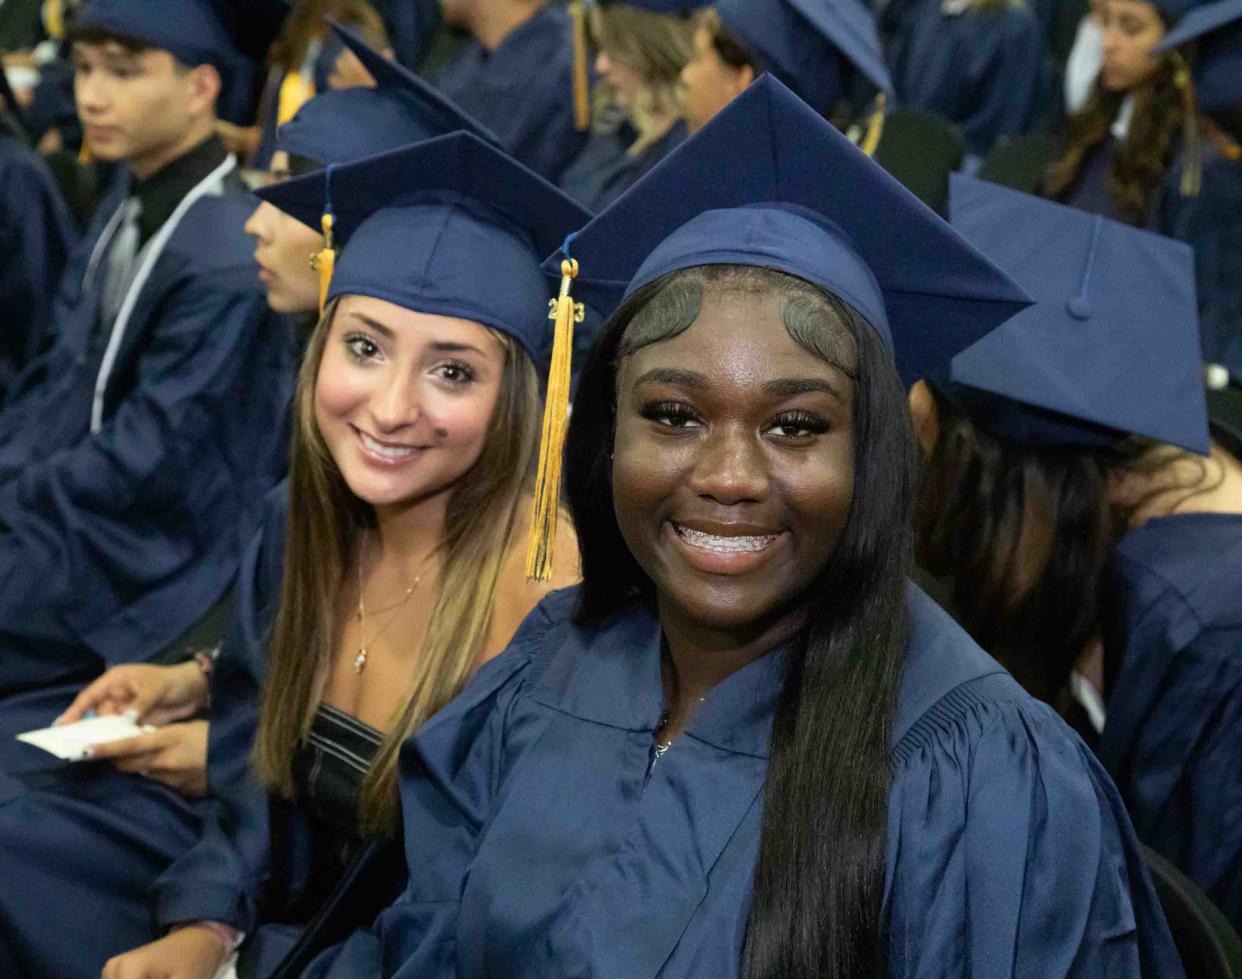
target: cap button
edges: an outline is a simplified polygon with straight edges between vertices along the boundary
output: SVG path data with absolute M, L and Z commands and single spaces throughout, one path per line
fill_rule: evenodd
M 1086 320 L 1090 318 L 1092 314 L 1092 308 L 1089 299 L 1084 296 L 1075 296 L 1068 300 L 1067 305 L 1068 312 L 1075 318 L 1079 320 Z

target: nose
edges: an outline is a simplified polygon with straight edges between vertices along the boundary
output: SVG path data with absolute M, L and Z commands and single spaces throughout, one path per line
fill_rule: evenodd
M 710 430 L 700 445 L 688 483 L 691 492 L 725 506 L 764 500 L 769 491 L 770 477 L 768 463 L 756 432 L 740 425 L 719 426 Z
M 386 371 L 373 393 L 368 407 L 378 435 L 392 435 L 415 424 L 422 415 L 416 385 L 399 371 Z
M 94 115 L 103 111 L 106 107 L 107 98 L 106 93 L 106 85 L 100 76 L 102 72 L 92 71 L 79 72 L 75 82 L 75 98 L 79 112 L 84 115 Z
M 244 231 L 261 242 L 267 243 L 270 239 L 271 219 L 271 213 L 274 209 L 270 203 L 262 200 L 251 214 L 244 225 Z
M 611 62 L 606 52 L 602 51 L 598 52 L 595 62 L 595 70 L 598 75 L 606 77 L 611 70 Z

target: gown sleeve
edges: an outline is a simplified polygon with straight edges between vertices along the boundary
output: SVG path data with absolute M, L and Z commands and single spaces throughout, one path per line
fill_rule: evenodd
M 255 393 L 252 404 L 237 405 L 234 381 L 240 361 L 262 356 L 274 327 L 262 292 L 222 274 L 196 276 L 175 292 L 160 313 L 159 324 L 136 366 L 134 388 L 98 432 L 26 466 L 0 489 L 0 523 L 8 529 L 0 538 L 0 633 L 27 643 L 77 643 L 141 596 L 182 573 L 202 553 L 233 532 L 243 514 L 249 473 L 229 471 L 218 441 L 235 428 L 235 417 L 245 414 L 257 425 L 270 396 Z M 252 433 L 253 457 L 257 465 L 280 441 L 279 413 L 285 409 L 283 395 L 272 403 L 267 431 Z M 286 379 L 272 377 L 272 391 L 285 389 Z M 23 666 L 8 664 L 15 685 Z M 28 667 L 36 675 L 42 664 Z
M 920 719 L 898 745 L 889 815 L 887 906 L 890 929 L 890 978 L 925 979 L 947 976 L 995 979 L 1036 976 L 1093 977 L 1182 977 L 1183 972 L 1131 827 L 1114 786 L 1090 752 L 1048 707 L 1027 697 L 1007 675 L 997 674 L 960 686 Z
M 382 912 L 370 930 L 356 932 L 343 943 L 324 952 L 312 962 L 302 979 L 345 979 L 358 976 L 396 976 L 402 979 L 451 979 L 457 975 L 456 929 L 460 896 L 502 775 L 505 738 L 510 712 L 529 679 L 531 668 L 552 627 L 573 596 L 573 592 L 558 592 L 549 597 L 528 616 L 505 652 L 483 667 L 461 695 L 434 717 L 403 748 L 401 760 L 402 821 L 408 878 L 406 890 L 396 902 Z
M 153 887 L 154 920 L 161 930 L 185 921 L 217 920 L 245 932 L 256 927 L 258 893 L 272 861 L 268 795 L 251 775 L 249 761 L 258 723 L 261 685 L 265 670 L 269 625 L 275 606 L 283 565 L 283 537 L 287 489 L 283 484 L 270 493 L 263 526 L 246 552 L 236 591 L 236 607 L 232 635 L 222 651 L 212 678 L 212 710 L 208 755 L 208 788 L 213 800 L 205 816 L 199 841 L 167 869 Z

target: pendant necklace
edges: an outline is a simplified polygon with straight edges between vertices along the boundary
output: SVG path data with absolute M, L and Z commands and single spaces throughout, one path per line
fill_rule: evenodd
M 353 661 L 354 674 L 361 674 L 366 666 L 372 644 L 380 639 L 399 616 L 402 608 L 420 584 L 422 576 L 416 577 L 398 602 L 380 611 L 392 610 L 392 614 L 375 636 L 368 640 L 366 630 L 367 615 L 363 574 L 365 559 L 366 531 L 363 531 L 360 543 L 358 564 L 359 592 L 357 616 L 359 623 L 361 638 L 360 648 Z

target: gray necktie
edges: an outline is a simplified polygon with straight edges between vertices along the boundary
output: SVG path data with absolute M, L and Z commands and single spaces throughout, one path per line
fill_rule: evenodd
M 132 280 L 136 258 L 139 251 L 141 202 L 136 196 L 126 200 L 122 206 L 123 210 L 122 218 L 108 253 L 101 299 L 101 320 L 106 325 L 111 325 L 120 310 Z

